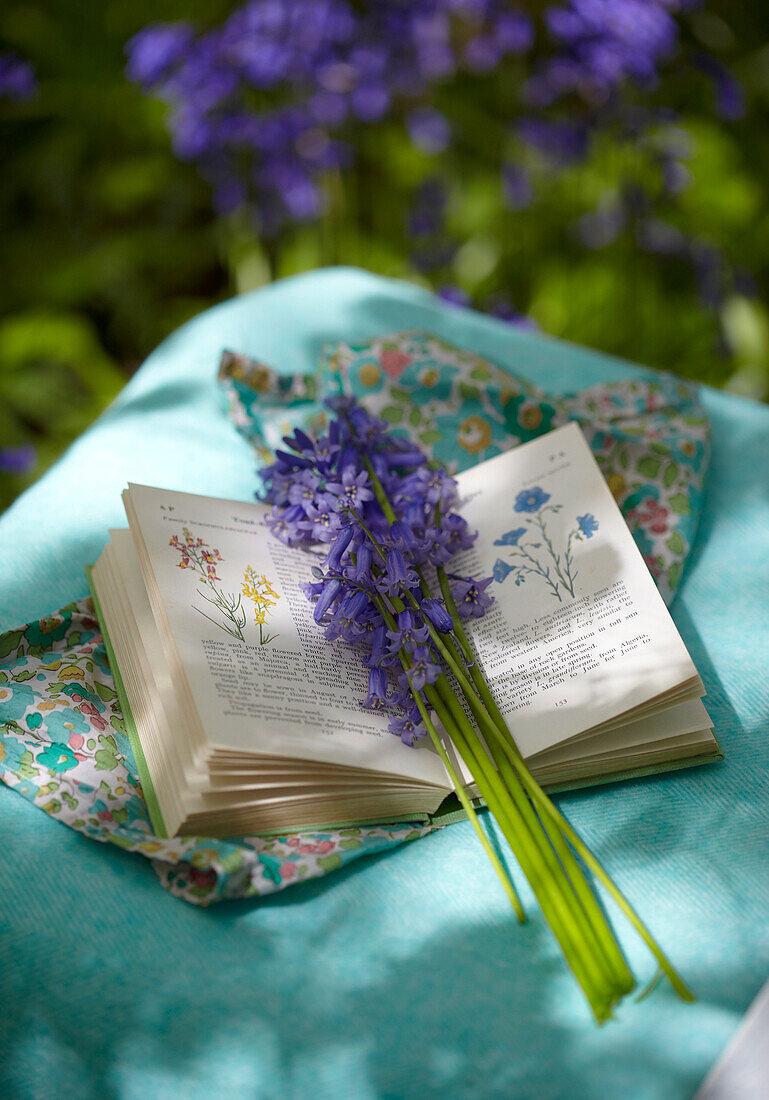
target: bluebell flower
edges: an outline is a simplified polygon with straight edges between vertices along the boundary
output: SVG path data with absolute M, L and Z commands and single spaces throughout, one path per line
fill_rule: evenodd
M 424 557 L 425 561 L 435 567 L 445 564 L 451 558 L 453 554 L 448 533 L 438 528 L 432 527 L 426 530 Z
M 500 538 L 494 541 L 494 545 L 501 546 L 511 546 L 516 545 L 521 537 L 526 534 L 526 528 L 520 527 L 504 533 Z
M 425 685 L 435 683 L 442 671 L 440 665 L 435 662 L 430 646 L 422 645 L 414 649 L 411 656 L 412 664 L 407 673 L 413 692 L 422 691 Z
M 415 499 L 420 499 L 429 505 L 447 507 L 456 499 L 457 492 L 454 480 L 442 469 L 433 469 L 421 468 L 412 475 L 404 480 L 398 494 L 398 500 Z
M 342 519 L 331 503 L 331 498 L 323 494 L 315 503 L 307 506 L 306 511 L 307 518 L 310 522 L 309 533 L 310 538 L 322 542 L 333 542 L 343 525 Z
M 393 664 L 394 660 L 394 655 L 391 649 L 387 628 L 384 621 L 380 621 L 374 628 L 371 646 L 371 651 L 366 661 L 367 666 L 371 668 L 382 667 Z
M 316 503 L 316 496 L 326 497 L 329 502 L 333 500 L 330 496 L 321 492 L 324 482 L 318 471 L 314 470 L 304 470 L 292 482 L 288 491 L 288 501 L 292 504 L 301 504 L 306 510 L 309 505 Z
M 287 473 L 299 469 L 311 470 L 313 466 L 312 460 L 302 455 L 292 454 L 277 448 L 275 452 L 276 458 L 276 462 L 280 470 Z
M 357 473 L 348 468 L 343 471 L 340 482 L 329 482 L 326 486 L 326 491 L 337 498 L 337 510 L 349 509 L 356 512 L 364 502 L 374 499 L 374 495 L 369 486 L 368 474 L 364 471 Z
M 443 114 L 431 108 L 416 108 L 407 115 L 406 124 L 412 143 L 428 154 L 434 154 L 442 152 L 447 148 L 451 140 L 451 127 Z
M 369 543 L 364 543 L 356 552 L 356 559 L 354 564 L 347 564 L 345 567 L 345 575 L 351 580 L 357 583 L 364 585 L 371 582 L 372 554 L 372 550 Z
M 390 732 L 400 737 L 404 744 L 411 746 L 415 740 L 426 736 L 426 730 L 419 711 L 415 705 L 405 716 L 391 719 L 389 725 Z
M 382 578 L 381 587 L 390 594 L 397 594 L 402 587 L 410 588 L 418 581 L 417 574 L 409 568 L 402 552 L 396 549 L 389 549 L 386 555 L 386 575 Z
M 348 524 L 340 529 L 333 542 L 326 560 L 329 569 L 335 572 L 341 570 L 342 560 L 345 553 L 348 549 L 356 533 L 356 527 L 352 524 Z
M 582 516 L 577 517 L 577 520 L 581 534 L 587 539 L 591 538 L 594 532 L 598 530 L 599 524 L 593 515 L 588 513 Z
M 442 600 L 430 598 L 423 598 L 420 605 L 423 614 L 439 632 L 446 633 L 453 629 L 453 621 L 451 616 Z
M 166 76 L 173 65 L 184 56 L 192 41 L 193 33 L 189 25 L 180 23 L 170 24 L 155 23 L 147 26 L 140 31 L 127 43 L 126 50 L 129 58 L 126 70 L 129 79 L 150 87 Z
M 370 669 L 368 680 L 368 692 L 363 705 L 370 709 L 380 709 L 388 704 L 388 681 L 386 672 L 378 667 Z
M 339 594 L 342 586 L 340 579 L 332 579 L 326 583 L 324 590 L 320 595 L 317 603 L 314 608 L 313 617 L 316 623 L 320 623 L 325 613 L 331 606 Z
M 539 486 L 527 490 L 523 490 L 518 493 L 513 509 L 517 512 L 533 513 L 539 510 L 550 498 L 550 494 L 544 492 Z
M 0 447 L 0 473 L 6 473 L 16 475 L 22 475 L 28 472 L 34 465 L 37 459 L 37 453 L 34 446 L 27 444 L 17 446 L 7 447 Z
M 300 583 L 300 589 L 308 600 L 314 600 L 324 591 L 326 581 L 322 580 Z
M 6 97 L 14 100 L 21 101 L 32 98 L 36 93 L 38 86 L 32 66 L 12 52 L 0 54 L 0 98 Z
M 388 630 L 386 635 L 390 638 L 393 649 L 404 648 L 411 651 L 424 644 L 429 639 L 429 629 L 426 624 L 418 622 L 413 611 L 406 609 L 398 613 L 397 622 L 397 629 L 393 631 Z
M 458 579 L 452 586 L 452 593 L 460 618 L 481 617 L 493 603 L 493 596 L 488 595 L 486 590 L 493 580 L 493 576 L 479 581 L 474 581 L 470 579 Z
M 306 453 L 306 456 L 312 458 L 315 453 L 315 446 L 312 440 L 299 426 L 295 427 L 293 436 L 284 436 L 283 441 L 287 446 L 300 453 Z
M 469 549 L 474 543 L 477 533 L 470 533 L 466 519 L 456 513 L 449 513 L 441 517 L 441 526 L 448 535 L 448 544 L 452 554 L 465 549 Z
M 418 548 L 422 540 L 418 539 L 411 527 L 405 522 L 401 520 L 392 524 L 389 528 L 387 536 L 387 541 L 391 547 L 406 552 L 413 551 Z
M 284 517 L 279 505 L 275 504 L 271 514 L 265 517 L 265 524 L 270 530 L 272 534 L 287 546 L 293 546 L 297 541 L 294 533 L 295 529 L 289 526 Z

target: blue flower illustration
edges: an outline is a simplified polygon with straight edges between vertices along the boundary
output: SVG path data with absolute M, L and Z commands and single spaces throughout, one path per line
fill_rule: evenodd
M 26 750 L 26 746 L 20 741 L 10 736 L 6 738 L 0 738 L 0 771 L 4 770 L 16 773 L 20 765 L 22 756 Z
M 598 522 L 592 514 L 589 513 L 582 516 L 578 516 L 577 520 L 581 534 L 587 539 L 591 538 L 594 532 L 598 530 L 599 526 Z
M 49 768 L 55 772 L 61 773 L 77 765 L 78 761 L 71 749 L 61 742 L 53 742 L 37 756 L 37 763 Z
M 497 559 L 493 568 L 493 574 L 494 580 L 498 583 L 502 583 L 510 572 L 512 572 L 514 567 L 507 564 L 500 559 Z
M 519 540 L 526 532 L 526 528 L 520 527 L 505 533 L 498 539 L 494 541 L 494 545 L 505 546 L 512 546 L 517 544 Z
M 10 681 L 0 685 L 0 722 L 6 722 L 17 721 L 22 718 L 29 706 L 33 705 L 36 697 L 32 688 L 27 685 Z
M 518 493 L 514 506 L 515 512 L 521 512 L 532 513 L 538 511 L 550 498 L 550 494 L 544 492 L 541 488 L 537 486 L 531 489 L 522 491 Z
M 60 738 L 66 742 L 73 733 L 79 733 L 85 735 L 92 731 L 87 719 L 78 711 L 72 708 L 65 708 L 61 710 L 49 713 L 46 718 L 46 728 L 48 735 L 51 739 Z

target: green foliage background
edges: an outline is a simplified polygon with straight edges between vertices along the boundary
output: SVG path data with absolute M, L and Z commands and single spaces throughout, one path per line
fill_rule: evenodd
M 436 159 L 414 149 L 398 119 L 364 133 L 356 172 L 326 180 L 330 207 L 319 224 L 293 229 L 265 248 L 239 218 L 216 219 L 205 182 L 172 155 L 162 107 L 124 79 L 124 43 L 149 21 L 183 19 L 212 24 L 232 8 L 227 4 L 197 0 L 113 0 L 98 6 L 71 0 L 6 4 L 0 13 L 0 49 L 13 49 L 34 65 L 41 89 L 27 104 L 0 104 L 0 217 L 4 262 L 0 268 L 0 448 L 31 442 L 39 451 L 35 468 L 23 476 L 6 475 L 0 484 L 0 510 L 45 469 L 109 401 L 152 348 L 183 321 L 215 302 L 269 280 L 328 263 L 355 263 L 383 273 L 423 281 L 410 264 L 404 213 L 416 185 L 436 170 Z M 641 252 L 627 232 L 602 250 L 586 250 L 573 233 L 576 219 L 610 199 L 635 170 L 632 151 L 607 141 L 586 164 L 556 175 L 532 169 L 538 182 L 535 204 L 518 213 L 504 207 L 498 173 L 483 152 L 508 137 L 505 86 L 472 78 L 451 84 L 437 105 L 470 136 L 440 160 L 450 182 L 449 229 L 461 244 L 454 260 L 435 279 L 460 285 L 478 304 L 500 291 L 551 334 L 763 399 L 769 396 L 769 200 L 766 183 L 769 173 L 769 11 L 766 6 L 722 1 L 693 17 L 689 31 L 730 65 L 747 90 L 746 119 L 731 124 L 716 120 L 705 81 L 690 72 L 674 88 L 685 129 L 692 135 L 691 183 L 664 215 L 688 234 L 715 245 L 756 280 L 754 294 L 732 291 L 717 312 L 700 303 L 690 268 Z M 653 190 L 655 179 L 639 180 Z

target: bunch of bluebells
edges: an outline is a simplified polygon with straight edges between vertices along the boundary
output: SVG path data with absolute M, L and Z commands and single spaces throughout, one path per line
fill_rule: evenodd
M 177 156 L 193 163 L 211 187 L 217 213 L 245 212 L 275 262 L 275 238 L 294 224 L 315 222 L 345 192 L 338 182 L 359 167 L 367 182 L 382 171 L 365 131 L 386 123 L 399 123 L 411 144 L 432 160 L 425 180 L 414 184 L 404 219 L 412 264 L 450 303 L 488 307 L 455 285 L 455 261 L 462 243 L 446 224 L 447 191 L 435 169 L 455 165 L 464 146 L 477 159 L 476 113 L 457 110 L 472 79 L 481 97 L 491 97 L 492 140 L 485 142 L 503 205 L 515 212 L 529 208 L 551 179 L 587 160 L 602 139 L 629 151 L 624 177 L 569 227 L 573 240 L 590 250 L 608 247 L 621 235 L 643 251 L 689 267 L 702 305 L 717 315 L 731 290 L 752 294 L 748 280 L 712 244 L 688 237 L 665 220 L 663 211 L 676 206 L 691 177 L 674 112 L 659 105 L 662 77 L 687 65 L 712 83 L 716 113 L 730 122 L 743 114 L 742 88 L 719 60 L 692 48 L 681 33 L 680 19 L 698 0 L 558 0 L 536 9 L 499 0 L 383 0 L 365 3 L 336 0 L 248 0 L 218 25 L 201 32 L 188 23 L 150 24 L 127 43 L 129 77 L 169 104 L 169 127 Z M 512 302 L 496 313 L 515 325 L 522 321 Z
M 223 212 L 247 204 L 255 211 L 262 234 L 274 234 L 286 223 L 314 220 L 323 210 L 322 177 L 330 170 L 350 165 L 354 151 L 346 139 L 351 126 L 372 126 L 399 110 L 414 146 L 436 155 L 452 141 L 452 126 L 443 114 L 424 100 L 431 88 L 463 70 L 485 75 L 509 55 L 528 51 L 535 36 L 530 18 L 501 0 L 389 0 L 361 5 L 341 0 L 250 0 L 215 28 L 197 35 L 189 24 L 152 24 L 128 42 L 128 76 L 171 104 L 170 126 L 177 155 L 194 163 L 213 186 L 216 206 Z
M 363 646 L 369 675 L 364 706 L 377 710 L 393 709 L 389 728 L 410 746 L 427 732 L 419 704 L 426 708 L 425 687 L 435 684 L 443 672 L 439 638 L 454 631 L 453 610 L 462 620 L 482 616 L 493 601 L 487 590 L 493 578 L 477 579 L 444 572 L 453 555 L 472 546 L 475 537 L 464 519 L 452 509 L 457 497 L 456 482 L 442 469 L 429 465 L 424 454 L 404 439 L 390 434 L 385 424 L 348 398 L 333 398 L 329 403 L 336 414 L 327 433 L 314 441 L 299 429 L 285 439 L 287 450 L 277 450 L 275 463 L 262 472 L 272 510 L 266 521 L 274 536 L 290 547 L 324 544 L 325 557 L 305 591 L 314 604 L 314 620 L 323 628 L 326 638 Z M 452 609 L 432 594 L 427 582 L 439 569 L 444 573 Z
M 314 603 L 313 617 L 328 638 L 362 646 L 369 682 L 364 707 L 391 712 L 390 730 L 409 746 L 428 735 L 520 921 L 526 918 L 513 882 L 479 823 L 472 804 L 436 728 L 436 717 L 460 756 L 528 880 L 543 913 L 599 1024 L 611 1017 L 613 1008 L 636 983 L 593 888 L 577 858 L 593 871 L 638 930 L 681 998 L 692 999 L 689 991 L 624 897 L 531 775 L 475 659 L 462 622 L 483 615 L 492 602 L 487 590 L 491 580 L 449 574 L 446 566 L 457 552 L 469 549 L 475 537 L 454 508 L 457 498 L 457 483 L 407 440 L 390 434 L 384 424 L 351 399 L 339 397 L 328 402 L 334 414 L 327 433 L 314 441 L 300 429 L 285 438 L 286 450 L 277 450 L 275 463 L 261 473 L 272 510 L 267 522 L 274 535 L 290 547 L 323 546 L 322 566 L 316 566 L 305 593 Z M 521 495 L 523 511 L 534 511 L 547 496 L 539 488 Z M 593 516 L 578 520 L 586 538 L 592 533 Z M 430 585 L 436 581 L 441 598 L 436 597 Z

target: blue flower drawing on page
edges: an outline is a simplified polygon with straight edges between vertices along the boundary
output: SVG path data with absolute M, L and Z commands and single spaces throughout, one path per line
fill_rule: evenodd
M 494 541 L 493 545 L 508 548 L 507 560 L 498 557 L 493 569 L 494 580 L 501 584 L 510 576 L 517 587 L 532 575 L 540 577 L 552 595 L 561 603 L 565 597 L 575 599 L 575 581 L 578 574 L 574 567 L 573 552 L 575 543 L 591 539 L 599 527 L 599 523 L 591 513 L 576 517 L 575 526 L 569 531 L 564 545 L 557 549 L 548 531 L 548 519 L 562 510 L 563 505 L 551 503 L 551 495 L 538 486 L 519 491 L 512 509 L 521 517 L 522 525 L 511 529 Z

